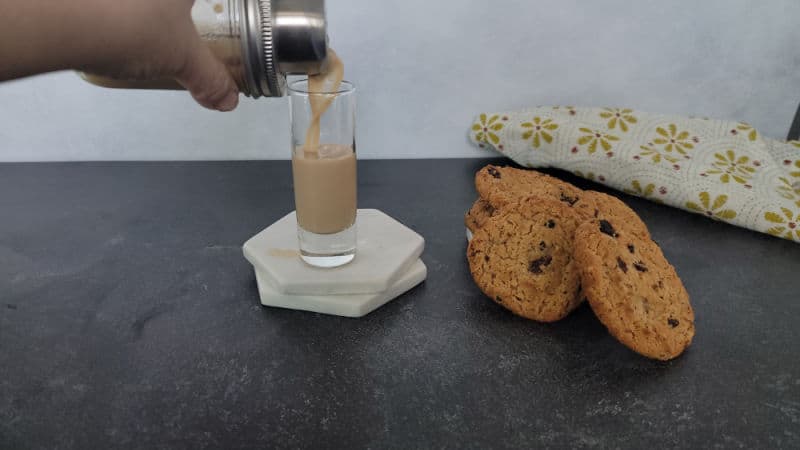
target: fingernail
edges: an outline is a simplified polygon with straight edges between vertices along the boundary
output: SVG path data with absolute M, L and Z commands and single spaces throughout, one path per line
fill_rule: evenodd
M 219 111 L 226 112 L 235 109 L 238 104 L 239 96 L 238 92 L 231 92 L 218 104 L 217 108 Z

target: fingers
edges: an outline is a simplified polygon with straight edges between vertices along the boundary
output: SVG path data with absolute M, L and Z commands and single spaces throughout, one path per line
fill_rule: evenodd
M 199 104 L 207 108 L 222 111 L 230 111 L 236 108 L 239 98 L 238 88 L 225 66 L 213 54 L 209 48 L 204 45 L 198 36 L 186 56 L 186 63 L 176 78 L 179 83 L 185 87 Z

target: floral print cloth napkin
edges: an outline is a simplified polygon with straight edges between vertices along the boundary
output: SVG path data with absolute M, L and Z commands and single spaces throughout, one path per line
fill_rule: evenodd
M 625 109 L 562 107 L 540 107 L 520 112 L 480 114 L 470 129 L 470 138 L 477 146 L 494 149 L 523 166 L 535 168 L 553 167 L 571 171 L 577 175 L 644 198 L 706 216 L 710 218 L 800 243 L 800 141 L 784 142 L 766 138 L 748 124 L 698 118 L 652 114 Z

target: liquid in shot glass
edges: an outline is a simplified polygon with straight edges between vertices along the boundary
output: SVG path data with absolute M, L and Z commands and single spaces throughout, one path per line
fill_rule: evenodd
M 293 151 L 292 162 L 299 245 L 301 257 L 309 265 L 326 268 L 338 267 L 351 262 L 356 255 L 357 173 L 355 134 L 355 122 L 356 94 L 353 84 L 334 78 L 332 83 L 329 76 L 326 83 L 310 80 L 297 81 L 289 85 Z

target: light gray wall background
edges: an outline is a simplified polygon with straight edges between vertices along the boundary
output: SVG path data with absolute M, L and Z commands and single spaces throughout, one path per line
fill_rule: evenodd
M 486 154 L 468 145 L 465 132 L 477 112 L 511 110 L 538 105 L 561 104 L 596 106 L 629 106 L 641 110 L 700 115 L 749 121 L 771 137 L 784 137 L 800 98 L 800 1 L 796 0 L 481 0 L 327 0 L 331 42 L 347 63 L 347 76 L 359 86 L 359 151 L 362 158 L 418 158 L 474 156 Z M 71 72 L 0 84 L 0 160 L 285 159 L 289 155 L 286 99 L 246 100 L 235 113 L 224 114 L 202 111 L 183 93 L 102 90 L 83 83 Z

